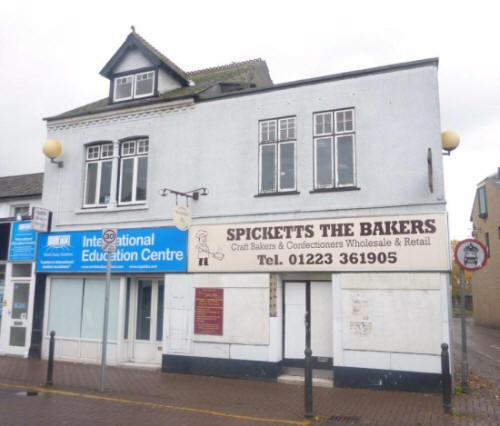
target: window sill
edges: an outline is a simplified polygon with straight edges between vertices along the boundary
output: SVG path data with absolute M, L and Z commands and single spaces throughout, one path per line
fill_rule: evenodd
M 75 210 L 75 214 L 98 213 L 107 213 L 124 211 L 145 210 L 149 209 L 147 204 L 141 204 L 139 205 L 135 205 L 121 206 L 111 207 L 89 208 L 83 208 Z
M 331 192 L 335 192 L 354 191 L 361 190 L 361 188 L 354 186 L 351 186 L 347 187 L 327 188 L 320 188 L 309 191 L 309 193 L 318 193 Z
M 286 192 L 276 192 L 262 193 L 254 195 L 254 197 L 262 197 L 273 196 L 292 195 L 297 195 L 301 193 L 297 191 L 288 191 Z

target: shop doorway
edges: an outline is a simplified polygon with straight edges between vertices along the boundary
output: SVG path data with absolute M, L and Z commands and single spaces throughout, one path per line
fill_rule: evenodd
M 138 278 L 132 282 L 131 290 L 129 295 L 130 299 L 128 304 L 129 308 L 130 327 L 129 332 L 129 359 L 136 363 L 161 364 L 162 352 L 164 301 L 164 282 L 162 279 L 150 278 Z
M 12 354 L 24 354 L 26 351 L 28 328 L 28 311 L 30 292 L 30 281 L 12 281 L 10 289 L 5 289 L 11 293 L 7 299 L 9 308 L 6 313 L 5 318 L 7 322 L 7 335 L 6 337 L 8 352 Z
M 308 298 L 310 301 L 311 323 L 311 345 L 314 368 L 331 368 L 333 357 L 332 306 L 332 293 L 331 282 L 325 281 L 286 281 L 284 287 L 284 344 L 283 365 L 293 367 L 304 367 L 305 333 L 305 317 Z

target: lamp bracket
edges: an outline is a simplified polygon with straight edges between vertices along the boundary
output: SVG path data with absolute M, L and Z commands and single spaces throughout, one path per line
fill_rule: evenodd
M 172 194 L 176 195 L 176 200 L 178 196 L 186 197 L 186 201 L 190 198 L 194 200 L 198 200 L 200 196 L 204 196 L 208 195 L 208 189 L 204 187 L 201 187 L 196 189 L 184 192 L 179 191 L 167 188 L 164 188 L 160 189 L 160 195 L 163 196 L 167 196 L 168 194 Z
M 51 163 L 54 164 L 58 164 L 56 165 L 60 168 L 62 168 L 64 163 L 62 160 L 58 161 L 57 161 L 52 158 L 50 158 Z

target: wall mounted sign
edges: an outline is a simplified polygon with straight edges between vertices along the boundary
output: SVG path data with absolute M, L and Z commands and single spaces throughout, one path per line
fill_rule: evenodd
M 50 210 L 44 208 L 38 207 L 34 207 L 32 215 L 32 229 L 39 232 L 49 232 L 50 224 Z
M 32 229 L 31 225 L 31 221 L 21 221 L 17 222 L 12 222 L 9 252 L 9 261 L 34 261 L 35 256 L 37 232 Z
M 446 271 L 450 270 L 447 225 L 446 214 L 438 214 L 341 218 L 279 222 L 194 226 L 190 228 L 188 249 L 189 259 L 188 271 L 193 272 L 308 271 Z
M 186 251 L 187 237 L 186 232 L 172 227 L 164 228 L 119 229 L 117 233 L 116 250 L 112 255 L 112 272 L 184 272 L 186 268 Z M 63 232 L 39 234 L 36 272 L 64 273 L 69 272 L 95 272 L 106 273 L 107 253 L 101 251 L 102 239 L 100 230 Z
M 223 335 L 223 289 L 211 288 L 195 288 L 195 308 L 194 331 L 195 334 L 215 335 Z
M 478 270 L 485 266 L 488 256 L 486 247 L 479 241 L 475 239 L 468 239 L 458 242 L 455 248 L 455 259 L 461 268 L 465 270 L 474 271 Z

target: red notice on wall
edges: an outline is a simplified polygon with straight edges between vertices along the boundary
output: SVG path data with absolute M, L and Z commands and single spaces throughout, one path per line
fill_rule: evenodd
M 194 332 L 195 334 L 216 335 L 223 335 L 223 289 L 205 288 L 197 288 L 195 291 L 195 311 Z

